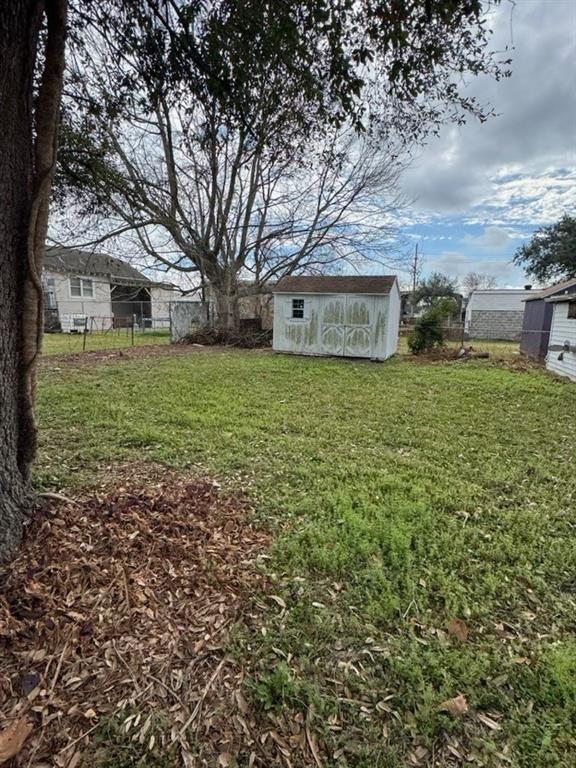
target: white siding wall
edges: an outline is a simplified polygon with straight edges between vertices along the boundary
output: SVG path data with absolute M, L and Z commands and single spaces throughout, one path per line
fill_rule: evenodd
M 569 341 L 571 345 L 576 346 L 576 319 L 568 319 L 568 302 L 559 302 L 554 304 L 554 309 L 549 344 L 552 346 L 562 345 L 565 341 Z M 558 359 L 560 351 L 549 351 L 547 356 L 546 365 L 547 368 L 557 374 L 568 377 L 576 381 L 576 352 L 564 352 L 562 361 Z
M 151 305 L 152 325 L 154 329 L 165 328 L 170 328 L 170 301 L 181 301 L 181 295 L 179 291 L 158 286 L 154 286 L 150 288 Z
M 468 308 L 475 310 L 524 311 L 524 299 L 533 296 L 534 292 L 521 289 L 494 289 L 492 290 L 482 290 L 474 291 L 471 295 L 468 304 Z
M 106 317 L 108 318 L 112 316 L 110 285 L 108 281 L 98 277 L 77 275 L 93 281 L 93 297 L 72 297 L 70 290 L 70 276 L 45 271 L 42 278 L 54 280 L 54 287 L 60 321 L 64 331 L 70 330 L 71 322 L 74 317 L 89 316 Z
M 321 303 L 324 297 L 316 294 L 275 294 L 274 299 L 273 346 L 275 351 L 291 352 L 303 354 L 321 354 L 319 330 L 319 314 L 321 310 Z M 292 299 L 304 299 L 304 319 L 292 319 Z
M 398 347 L 401 307 L 401 294 L 396 281 L 389 295 L 388 310 L 388 322 L 387 331 L 386 348 L 384 357 L 388 357 L 397 353 Z

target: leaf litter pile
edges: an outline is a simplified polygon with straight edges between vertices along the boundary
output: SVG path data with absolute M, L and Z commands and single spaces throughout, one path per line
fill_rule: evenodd
M 33 768 L 88 765 L 227 765 L 237 749 L 240 731 L 252 765 L 272 764 L 271 756 L 263 757 L 261 744 L 251 752 L 250 723 L 231 717 L 248 708 L 241 692 L 243 670 L 223 649 L 235 624 L 259 622 L 255 596 L 267 586 L 257 561 L 269 543 L 269 535 L 251 524 L 248 499 L 223 493 L 212 481 L 187 478 L 165 469 L 145 479 L 126 467 L 121 487 L 108 484 L 73 501 L 53 501 L 38 513 L 19 556 L 0 576 L 0 763 Z

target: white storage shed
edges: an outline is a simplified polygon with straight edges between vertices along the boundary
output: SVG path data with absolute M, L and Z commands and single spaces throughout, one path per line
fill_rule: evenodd
M 553 304 L 553 312 L 548 351 L 546 359 L 546 367 L 558 375 L 564 376 L 576 381 L 576 294 L 565 294 L 544 300 Z
M 274 288 L 274 314 L 273 347 L 275 351 L 309 355 L 359 357 L 384 360 L 397 352 L 401 303 L 398 282 L 396 276 L 301 276 L 283 278 Z

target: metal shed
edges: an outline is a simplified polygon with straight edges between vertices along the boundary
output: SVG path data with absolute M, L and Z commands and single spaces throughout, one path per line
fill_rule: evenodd
M 564 294 L 576 293 L 576 277 L 556 284 L 525 299 L 525 304 L 520 349 L 522 353 L 535 358 L 542 358 L 546 357 L 548 350 L 553 313 L 553 303 L 546 300 L 552 297 Z
M 273 347 L 275 351 L 309 355 L 359 357 L 381 360 L 388 358 L 397 351 L 401 303 L 398 282 L 396 276 L 307 276 L 283 278 L 274 288 L 274 316 Z

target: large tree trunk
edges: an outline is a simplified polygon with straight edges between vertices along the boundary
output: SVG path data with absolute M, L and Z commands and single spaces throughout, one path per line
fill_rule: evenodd
M 225 292 L 221 293 L 214 289 L 216 309 L 216 329 L 226 336 L 236 334 L 239 330 L 240 323 L 238 295 Z
M 0 374 L 0 562 L 14 555 L 20 542 L 25 514 L 30 498 L 30 472 L 36 449 L 36 427 L 33 413 L 36 365 L 40 349 L 42 326 L 42 292 L 40 279 L 48 213 L 48 204 L 54 165 L 64 57 L 66 0 L 12 0 L 0 4 Z M 47 21 L 46 46 L 41 84 L 34 114 L 33 83 L 40 28 L 43 11 Z
M 240 317 L 238 291 L 238 278 L 237 273 L 231 270 L 223 270 L 211 277 L 210 284 L 214 297 L 216 313 L 215 322 L 216 330 L 227 336 L 237 334 L 239 330 L 240 322 Z

